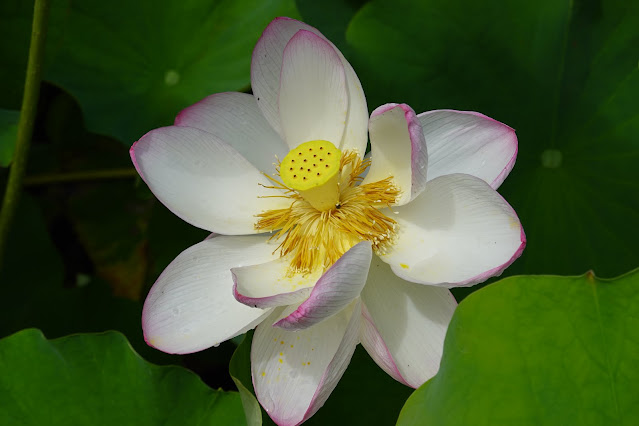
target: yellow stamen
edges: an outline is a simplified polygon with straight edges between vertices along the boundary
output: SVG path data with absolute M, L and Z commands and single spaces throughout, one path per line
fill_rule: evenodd
M 310 204 L 317 210 L 322 211 L 333 209 L 339 200 L 338 178 L 340 167 L 341 152 L 330 142 L 322 140 L 314 140 L 302 144 L 289 152 L 280 164 L 280 176 L 285 185 L 295 190 Z
M 399 197 L 400 192 L 392 183 L 392 177 L 364 185 L 358 185 L 362 179 L 360 175 L 371 165 L 369 160 L 362 160 L 355 152 L 346 152 L 340 158 L 335 176 L 338 180 L 337 201 L 333 202 L 332 207 L 323 210 L 315 207 L 304 193 L 289 184 L 289 177 L 285 177 L 285 170 L 290 171 L 290 163 L 285 164 L 289 154 L 276 170 L 284 183 L 274 178 L 268 177 L 276 184 L 270 188 L 284 190 L 291 203 L 290 208 L 267 211 L 258 215 L 257 230 L 275 232 L 271 239 L 282 240 L 277 248 L 281 256 L 292 255 L 289 273 L 307 273 L 328 268 L 353 246 L 363 240 L 372 241 L 374 251 L 382 255 L 394 241 L 396 222 L 384 214 L 378 209 L 392 206 Z

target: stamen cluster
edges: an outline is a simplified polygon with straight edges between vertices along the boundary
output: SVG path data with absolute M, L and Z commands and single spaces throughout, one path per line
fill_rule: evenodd
M 276 168 L 276 178 L 267 176 L 275 185 L 267 187 L 282 190 L 292 202 L 289 208 L 267 211 L 257 215 L 259 219 L 255 225 L 257 230 L 275 232 L 271 239 L 282 240 L 276 250 L 283 256 L 291 256 L 290 274 L 299 273 L 309 273 L 319 269 L 326 270 L 354 245 L 364 240 L 371 241 L 374 251 L 382 255 L 392 243 L 396 234 L 396 221 L 382 213 L 380 209 L 394 204 L 399 196 L 399 191 L 391 182 L 392 177 L 363 185 L 359 185 L 362 179 L 361 175 L 370 166 L 370 160 L 362 160 L 355 152 L 344 152 L 340 162 L 339 202 L 333 209 L 320 211 L 313 207 L 298 193 L 281 182 L 279 168 L 279 164 Z

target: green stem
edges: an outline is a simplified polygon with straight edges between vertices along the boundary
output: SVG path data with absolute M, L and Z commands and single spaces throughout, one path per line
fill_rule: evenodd
M 37 109 L 42 70 L 49 9 L 49 0 L 35 0 L 32 31 L 22 104 L 18 127 L 16 146 L 1 210 L 0 211 L 0 269 L 5 256 L 6 244 L 10 227 L 18 206 L 21 188 L 26 168 L 26 163 Z
M 24 186 L 35 186 L 75 182 L 101 180 L 118 179 L 136 177 L 139 175 L 134 168 L 123 168 L 121 169 L 92 170 L 76 172 L 62 173 L 55 173 L 27 176 L 24 181 Z

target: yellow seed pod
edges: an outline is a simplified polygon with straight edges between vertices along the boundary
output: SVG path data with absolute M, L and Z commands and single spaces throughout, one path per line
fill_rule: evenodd
M 290 188 L 295 190 L 317 209 L 322 211 L 335 207 L 339 200 L 338 178 L 341 158 L 341 151 L 330 142 L 323 140 L 314 140 L 302 144 L 290 151 L 282 161 L 280 167 L 280 175 L 284 184 Z

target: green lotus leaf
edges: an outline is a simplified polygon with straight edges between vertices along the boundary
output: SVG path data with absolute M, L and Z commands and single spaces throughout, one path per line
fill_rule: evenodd
M 439 373 L 409 398 L 399 418 L 398 426 L 438 425 L 511 426 L 561 426 L 636 425 L 639 418 L 639 294 L 639 269 L 613 280 L 598 279 L 591 273 L 579 277 L 529 276 L 510 277 L 471 294 L 459 306 L 449 327 Z
M 158 366 L 148 363 L 134 352 L 125 337 L 117 332 L 73 335 L 48 341 L 37 329 L 27 329 L 0 340 L 0 424 L 7 425 L 169 425 L 226 425 L 233 426 L 246 424 L 238 393 L 210 389 L 193 373 L 183 368 L 174 366 Z

